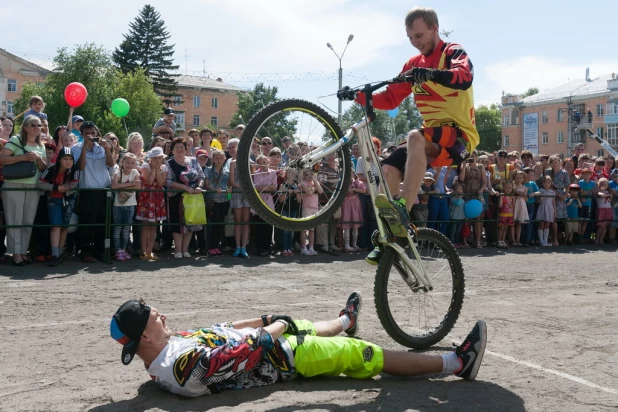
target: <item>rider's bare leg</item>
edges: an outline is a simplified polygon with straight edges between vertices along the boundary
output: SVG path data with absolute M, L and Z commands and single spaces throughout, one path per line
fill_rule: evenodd
M 400 183 L 402 182 L 403 174 L 399 169 L 393 166 L 387 165 L 383 165 L 382 168 L 383 175 L 392 197 L 398 196 L 400 193 Z
M 427 166 L 427 157 L 434 158 L 439 155 L 440 150 L 433 142 L 428 142 L 418 130 L 414 130 L 409 133 L 407 143 L 407 158 L 402 195 L 406 202 L 406 207 L 410 210 L 413 206 L 422 182 Z

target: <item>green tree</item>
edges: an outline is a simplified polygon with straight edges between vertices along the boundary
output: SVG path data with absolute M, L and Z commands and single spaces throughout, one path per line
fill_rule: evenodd
M 489 106 L 483 105 L 480 106 L 475 109 L 475 114 L 476 128 L 480 136 L 480 142 L 477 148 L 478 150 L 494 151 L 501 145 L 501 113 L 498 105 L 494 103 Z
M 123 73 L 131 72 L 139 68 L 144 69 L 146 74 L 152 81 L 155 90 L 162 98 L 164 104 L 169 107 L 173 101 L 174 97 L 179 96 L 177 82 L 177 74 L 172 74 L 180 67 L 173 64 L 174 45 L 168 45 L 167 43 L 171 36 L 167 30 L 159 12 L 153 7 L 147 4 L 140 11 L 138 16 L 129 25 L 129 33 L 124 35 L 124 41 L 113 51 L 113 60 Z
M 279 100 L 277 97 L 278 89 L 276 86 L 266 86 L 262 83 L 257 83 L 251 91 L 239 93 L 238 98 L 238 111 L 231 116 L 230 127 L 234 127 L 239 124 L 247 124 L 252 118 L 256 114 L 263 108 Z M 278 116 L 270 120 L 269 124 L 262 126 L 262 129 L 270 133 L 275 142 L 275 146 L 281 146 L 281 138 L 285 136 L 293 136 L 295 132 L 297 120 L 285 118 Z
M 534 95 L 539 93 L 539 89 L 536 87 L 531 87 L 524 93 L 523 93 L 521 97 L 523 98 Z
M 128 100 L 131 106 L 131 110 L 125 120 L 129 131 L 140 131 L 145 137 L 149 136 L 152 126 L 160 114 L 161 105 L 151 83 L 141 70 L 128 74 L 123 74 L 114 68 L 109 55 L 104 49 L 93 44 L 78 45 L 73 53 L 69 53 L 66 48 L 59 49 L 58 54 L 54 59 L 55 68 L 43 84 L 25 84 L 20 96 L 15 103 L 16 111 L 20 113 L 26 110 L 31 95 L 40 95 L 46 103 L 45 111 L 48 116 L 51 132 L 56 126 L 67 124 L 69 107 L 64 98 L 64 89 L 70 82 L 81 82 L 88 91 L 88 98 L 84 104 L 75 109 L 75 113 L 89 120 L 94 121 L 103 133 L 110 131 L 115 133 L 122 139 L 127 137 L 123 122 L 109 111 L 111 103 L 115 98 L 122 97 Z
M 405 139 L 405 135 L 412 129 L 420 127 L 423 121 L 412 97 L 408 97 L 399 105 L 399 111 L 394 119 L 390 117 L 387 111 L 381 110 L 375 110 L 376 116 L 375 120 L 370 124 L 371 134 L 377 137 L 383 142 L 383 146 L 400 143 L 399 141 Z M 364 107 L 359 104 L 355 103 L 343 114 L 342 121 L 342 126 L 343 130 L 347 130 L 350 126 L 360 120 L 364 115 Z

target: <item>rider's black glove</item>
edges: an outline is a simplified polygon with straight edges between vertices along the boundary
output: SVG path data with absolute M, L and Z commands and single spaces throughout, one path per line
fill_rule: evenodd
M 286 315 L 272 315 L 271 320 L 271 324 L 278 320 L 282 320 L 289 324 L 288 325 L 288 326 L 285 332 L 285 333 L 294 335 L 298 335 L 299 334 L 299 330 L 297 326 L 291 317 Z
M 406 81 L 421 84 L 434 79 L 435 77 L 436 70 L 432 69 L 422 68 L 414 68 L 402 74 L 403 77 L 405 77 Z
M 350 86 L 345 86 L 337 92 L 337 98 L 342 101 L 349 100 L 351 101 L 354 100 L 356 92 L 349 87 Z

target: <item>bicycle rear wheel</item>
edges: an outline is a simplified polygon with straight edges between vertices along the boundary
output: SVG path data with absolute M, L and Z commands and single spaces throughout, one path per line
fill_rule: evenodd
M 439 342 L 450 332 L 457 320 L 463 304 L 465 283 L 463 267 L 456 251 L 447 238 L 439 232 L 431 229 L 418 228 L 416 238 L 417 248 L 420 258 L 419 263 L 409 249 L 406 249 L 409 256 L 414 263 L 423 265 L 427 278 L 432 282 L 433 290 L 425 291 L 419 286 L 413 287 L 404 281 L 406 270 L 399 255 L 391 248 L 387 247 L 380 261 L 377 271 L 374 290 L 377 313 L 382 325 L 391 338 L 402 345 L 413 348 L 426 348 Z
M 313 167 L 301 164 L 296 160 L 327 142 L 336 143 L 343 135 L 339 125 L 324 110 L 312 103 L 302 100 L 290 99 L 280 101 L 267 106 L 255 115 L 245 128 L 238 147 L 237 164 L 240 185 L 243 189 L 243 194 L 255 212 L 268 223 L 285 230 L 297 231 L 311 229 L 329 220 L 344 201 L 350 182 L 352 171 L 352 165 L 349 148 L 345 145 Z M 314 200 L 312 187 L 314 177 L 319 182 L 324 194 L 319 194 L 319 208 L 306 208 Z M 279 162 L 276 147 L 280 150 L 282 156 Z M 270 169 L 261 166 L 269 161 Z M 272 170 L 276 173 L 276 180 L 272 175 Z M 274 181 L 277 190 L 272 190 Z M 284 143 L 289 138 L 290 144 Z

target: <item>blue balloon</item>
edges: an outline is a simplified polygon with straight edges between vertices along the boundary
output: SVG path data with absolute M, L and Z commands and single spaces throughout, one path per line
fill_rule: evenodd
M 387 111 L 388 115 L 392 118 L 395 118 L 399 112 L 399 108 L 397 107 L 395 108 Z
M 477 217 L 481 214 L 483 210 L 483 206 L 481 202 L 480 201 L 476 199 L 472 199 L 467 202 L 466 203 L 464 207 L 465 216 L 470 219 L 478 218 Z

